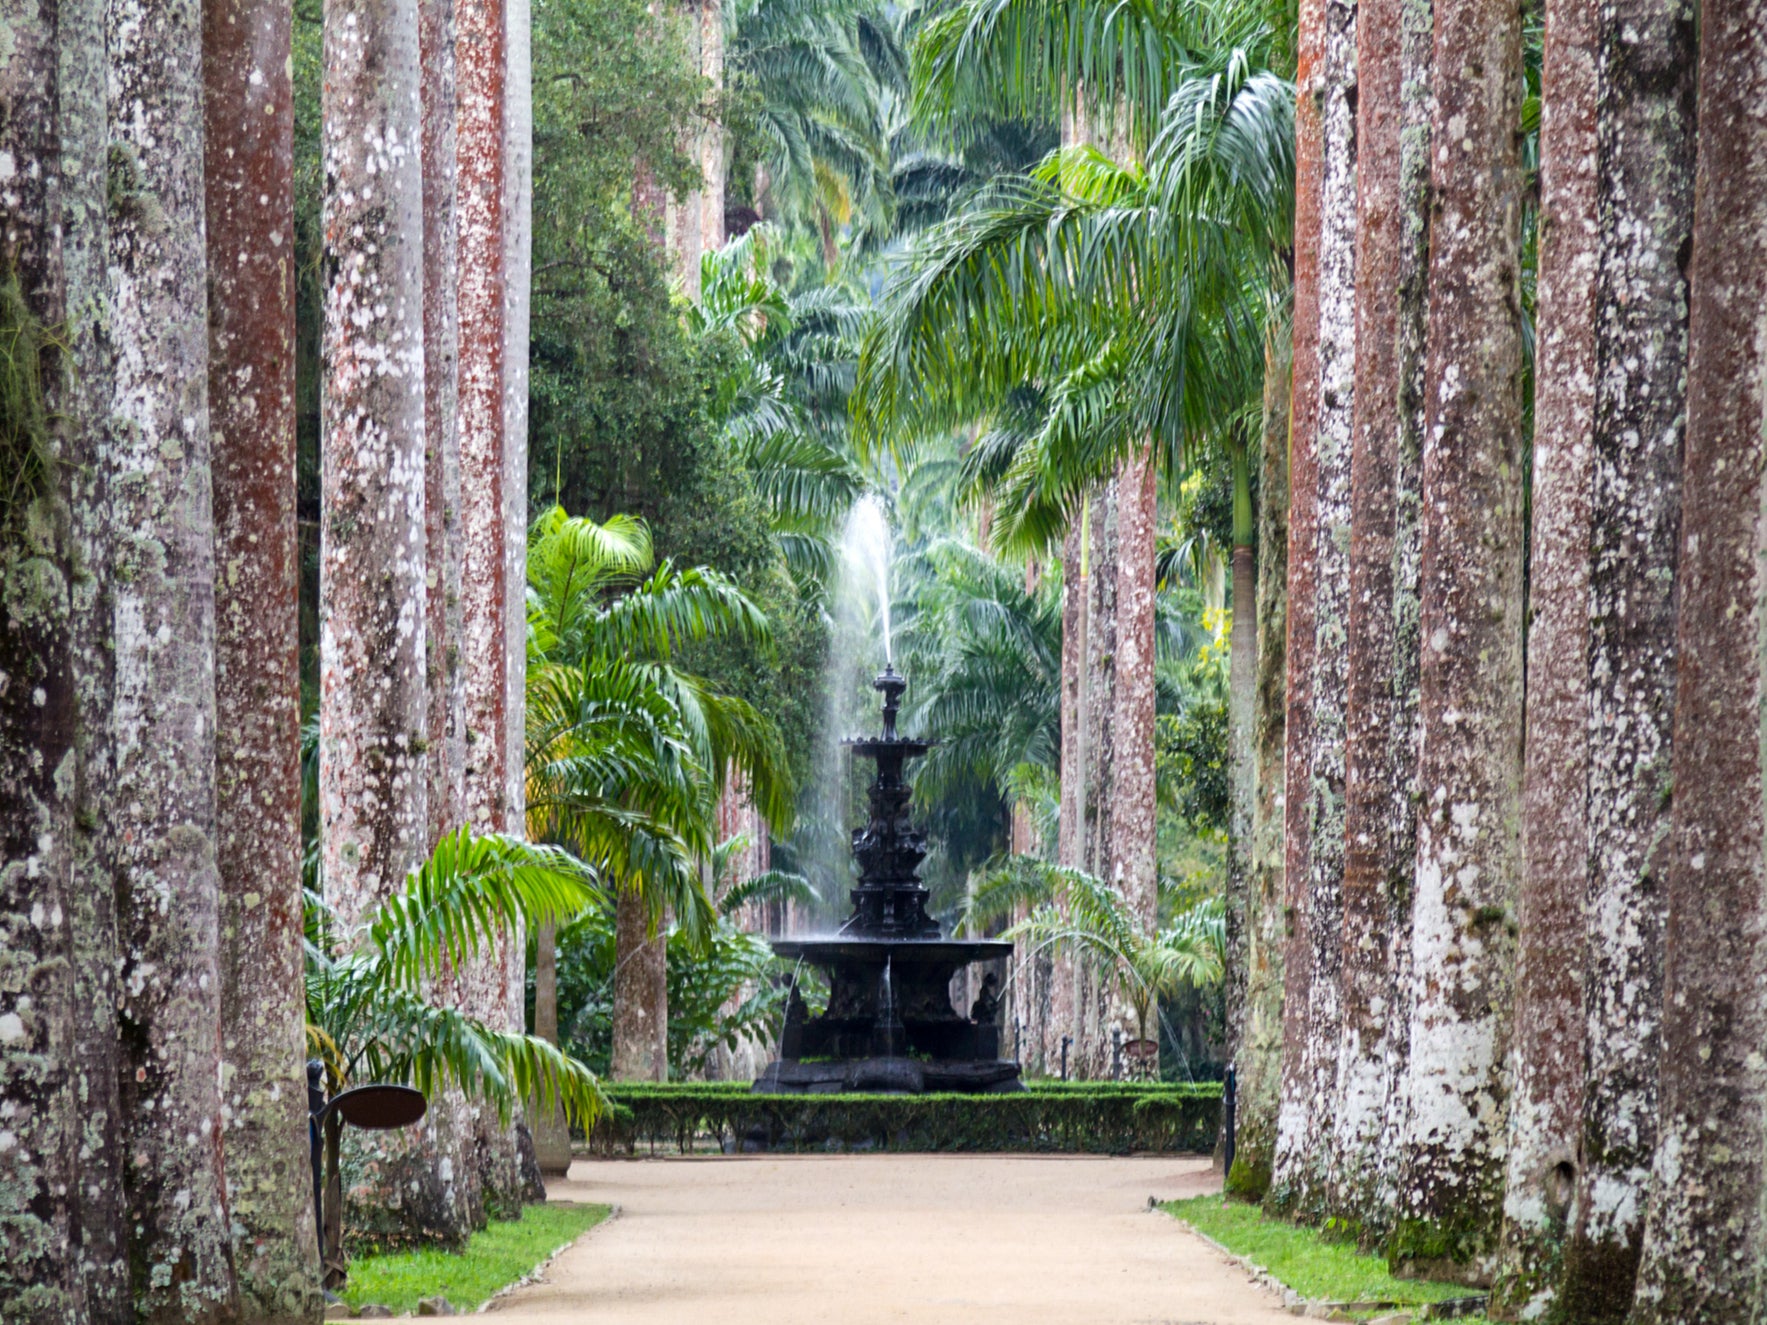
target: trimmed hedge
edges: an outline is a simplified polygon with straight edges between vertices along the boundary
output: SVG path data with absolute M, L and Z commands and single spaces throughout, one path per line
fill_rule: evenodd
M 752 1093 L 746 1085 L 729 1083 L 603 1084 L 615 1108 L 588 1135 L 589 1146 L 598 1153 L 615 1154 L 672 1145 L 684 1154 L 701 1145 L 726 1150 L 838 1151 L 853 1150 L 1107 1153 L 1197 1151 L 1213 1148 L 1220 1123 L 1220 1083 L 1172 1086 L 1110 1082 L 1104 1083 L 1036 1083 L 1020 1094 L 878 1094 L 777 1095 Z

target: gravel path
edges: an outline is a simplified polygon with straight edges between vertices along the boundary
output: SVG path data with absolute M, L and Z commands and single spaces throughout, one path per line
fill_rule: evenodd
M 551 1264 L 541 1282 L 519 1290 L 498 1304 L 502 1325 L 570 1321 L 640 1325 L 805 1325 L 823 1321 L 854 1325 L 907 1321 L 954 1325 L 986 1321 L 1030 1325 L 1271 1325 L 1292 1319 L 1275 1298 L 1208 1246 L 1147 1205 L 1149 1195 L 1167 1199 L 1219 1188 L 1206 1160 L 1020 1156 L 846 1155 L 579 1161 L 552 1198 L 613 1203 L 619 1211 Z

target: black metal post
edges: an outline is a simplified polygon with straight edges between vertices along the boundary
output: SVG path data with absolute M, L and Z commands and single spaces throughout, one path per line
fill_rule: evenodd
M 1112 1028 L 1112 1080 L 1121 1080 L 1122 1074 L 1122 1033 L 1120 1028 Z
M 1223 1100 L 1224 1106 L 1224 1181 L 1230 1177 L 1236 1151 L 1236 1105 L 1237 1091 L 1236 1068 L 1229 1064 L 1225 1076 Z
M 318 1058 L 307 1061 L 307 1088 L 309 1111 L 309 1133 L 315 1216 L 321 1264 L 325 1261 L 323 1202 L 323 1155 L 321 1129 L 319 1119 L 327 1101 L 322 1084 L 323 1064 Z
M 1060 1069 L 1061 1079 L 1065 1083 L 1068 1079 L 1068 1049 L 1072 1041 L 1072 1036 L 1064 1035 L 1061 1040 L 1061 1065 Z

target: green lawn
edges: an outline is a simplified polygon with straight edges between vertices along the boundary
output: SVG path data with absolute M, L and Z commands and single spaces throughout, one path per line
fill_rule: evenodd
M 1233 1252 L 1254 1262 L 1285 1285 L 1309 1300 L 1393 1302 L 1405 1307 L 1470 1296 L 1475 1291 L 1459 1285 L 1392 1277 L 1383 1257 L 1360 1254 L 1351 1243 L 1328 1241 L 1319 1231 L 1264 1217 L 1258 1207 L 1214 1195 L 1164 1203 L 1162 1208 Z M 1480 1318 L 1461 1318 L 1469 1325 L 1475 1325 Z
M 440 1295 L 462 1312 L 473 1310 L 500 1289 L 534 1270 L 540 1263 L 608 1216 L 609 1206 L 560 1202 L 526 1207 L 520 1221 L 497 1221 L 473 1236 L 464 1252 L 423 1251 L 363 1258 L 352 1262 L 344 1297 L 353 1310 L 371 1303 L 385 1305 L 396 1313 L 415 1311 L 419 1299 Z

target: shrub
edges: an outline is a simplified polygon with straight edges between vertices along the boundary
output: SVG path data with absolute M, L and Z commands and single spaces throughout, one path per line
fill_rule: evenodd
M 633 1153 L 641 1146 L 673 1145 L 683 1154 L 701 1143 L 728 1150 L 751 1146 L 773 1150 L 1015 1151 L 1105 1153 L 1197 1151 L 1212 1148 L 1219 1126 L 1221 1095 L 1219 1083 L 1169 1086 L 1114 1083 L 1041 1083 L 1013 1094 L 871 1094 L 777 1095 L 752 1093 L 745 1083 L 620 1084 L 604 1086 L 614 1106 L 587 1137 L 592 1148 L 604 1154 Z

